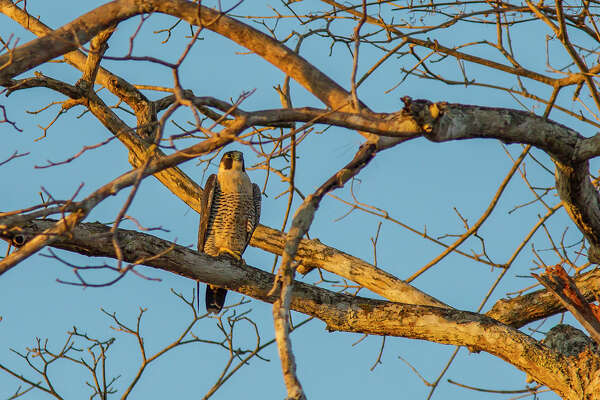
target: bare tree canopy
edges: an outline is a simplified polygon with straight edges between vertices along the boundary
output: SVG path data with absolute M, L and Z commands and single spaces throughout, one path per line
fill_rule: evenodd
M 147 397 L 282 398 L 299 399 L 329 397 L 480 398 L 494 394 L 510 398 L 598 399 L 600 391 L 600 309 L 598 304 L 600 249 L 600 205 L 596 159 L 600 156 L 599 5 L 594 2 L 414 1 L 234 1 L 140 0 L 90 1 L 0 0 L 0 86 L 1 172 L 0 235 L 5 244 L 0 262 L 0 338 L 0 395 L 9 398 L 138 398 Z M 247 172 L 263 196 L 261 218 L 242 260 L 195 251 L 199 216 L 211 212 L 202 188 L 226 151 L 242 150 Z M 216 316 L 197 308 L 196 280 L 235 292 Z

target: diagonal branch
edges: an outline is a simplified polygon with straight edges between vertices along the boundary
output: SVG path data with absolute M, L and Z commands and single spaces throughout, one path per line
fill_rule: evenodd
M 81 45 L 86 43 L 100 31 L 134 16 L 146 13 L 159 12 L 180 18 L 193 25 L 200 26 L 213 31 L 247 48 L 272 64 L 301 85 L 329 107 L 343 111 L 351 110 L 351 95 L 334 81 L 303 58 L 273 38 L 251 27 L 212 9 L 193 2 L 181 0 L 147 0 L 143 2 L 132 0 L 116 0 L 97 8 L 45 36 L 18 47 L 9 55 L 0 56 L 0 64 L 7 63 L 6 67 L 0 71 L 0 83 L 58 56 L 75 50 Z M 369 133 L 361 133 L 368 139 L 378 143 L 379 148 L 386 148 L 397 144 L 400 140 L 393 138 L 372 137 Z M 10 14 L 19 14 L 21 21 L 25 19 L 15 6 L 8 0 L 0 0 L 0 12 Z
M 344 278 L 357 283 L 391 301 L 412 304 L 429 305 L 439 307 L 450 308 L 446 304 L 423 292 L 391 274 L 361 259 L 326 245 L 315 239 L 301 239 L 297 249 L 295 259 L 304 266 L 310 268 L 320 268 Z M 275 254 L 282 255 L 286 240 L 286 235 L 278 230 L 261 225 L 259 229 L 255 230 L 250 243 L 253 246 Z
M 273 314 L 276 336 L 284 378 L 288 393 L 288 397 L 292 399 L 306 399 L 296 374 L 296 366 L 289 336 L 289 315 L 295 269 L 291 266 L 296 255 L 301 239 L 308 231 L 323 197 L 331 190 L 342 187 L 347 181 L 355 176 L 368 164 L 375 155 L 377 151 L 376 145 L 371 143 L 365 143 L 359 149 L 352 161 L 326 181 L 314 194 L 308 196 L 300 206 L 294 216 L 284 247 L 281 263 L 273 291 L 279 291 L 279 296 L 273 304 Z
M 78 86 L 88 90 L 92 90 L 97 77 L 101 61 L 104 54 L 108 49 L 107 41 L 115 31 L 116 26 L 111 26 L 101 32 L 91 40 L 90 47 L 90 52 L 86 61 L 82 76 L 77 83 Z
M 564 306 L 553 293 L 546 290 L 540 290 L 521 296 L 509 299 L 501 299 L 495 303 L 491 310 L 485 314 L 491 317 L 515 328 L 519 328 L 528 323 L 553 315 L 557 314 L 566 310 Z M 595 270 L 576 276 L 573 280 L 586 302 L 595 300 L 597 289 L 600 285 L 600 270 Z
M 532 338 L 491 318 L 475 313 L 424 306 L 410 305 L 374 300 L 337 293 L 295 281 L 291 287 L 290 309 L 322 319 L 330 330 L 335 330 L 421 339 L 447 344 L 467 346 L 493 354 L 509 362 L 530 375 L 537 381 L 545 384 L 567 400 L 585 398 L 584 390 L 589 390 L 589 394 L 600 388 L 594 385 L 584 388 L 570 386 L 570 378 L 580 367 L 577 360 L 566 361 L 564 357 L 542 345 Z M 144 264 L 193 279 L 217 285 L 271 303 L 279 298 L 271 292 L 275 279 L 274 275 L 249 266 L 239 266 L 226 258 L 214 258 L 144 233 L 119 229 L 119 241 L 129 243 L 123 250 L 123 262 L 136 262 L 140 257 L 147 258 Z M 54 242 L 52 246 L 87 255 L 117 258 L 111 239 L 108 226 L 98 223 L 77 225 L 70 237 L 60 236 Z M 42 228 L 53 222 L 35 221 Z
M 528 294 L 510 299 L 501 299 L 485 314 L 489 317 L 515 328 L 521 328 L 525 324 L 566 311 L 558 299 L 548 290 L 539 290 Z M 81 223 L 72 229 L 71 236 L 59 236 L 50 246 L 92 257 L 113 257 L 105 247 L 111 243 L 110 227 L 101 223 Z M 372 274 L 371 284 L 365 276 L 363 287 L 375 292 L 380 285 L 379 280 L 385 277 L 378 272 L 376 268 L 361 260 L 350 256 L 343 258 L 344 253 L 338 256 L 332 256 L 327 270 L 342 277 L 358 282 L 357 276 Z M 173 252 L 170 242 L 162 242 L 149 235 L 130 230 L 117 229 L 119 240 L 136 243 L 148 243 L 148 247 L 143 250 L 137 259 L 155 258 L 156 254 L 162 253 L 159 258 L 164 260 L 169 258 L 169 248 Z M 52 227 L 58 221 L 50 219 L 34 220 L 21 224 L 19 231 L 0 232 L 0 238 L 15 243 L 24 243 L 43 231 Z M 600 270 L 594 270 L 572 278 L 586 301 L 589 302 L 595 300 L 595 292 L 600 283 Z M 333 249 L 322 244 L 321 247 L 311 247 L 316 243 L 321 243 L 316 240 L 302 240 L 295 258 L 304 264 L 309 260 L 327 259 L 327 253 L 331 253 Z M 420 301 L 408 302 L 393 299 L 393 286 L 390 282 L 390 291 L 379 294 L 394 302 L 420 305 Z M 281 253 L 285 237 L 280 232 L 278 242 L 271 245 Z M 433 302 L 421 304 L 445 308 L 450 308 L 439 301 L 440 306 Z M 351 263 L 357 263 L 360 274 L 347 273 L 355 268 Z M 387 273 L 387 279 L 401 281 Z M 157 253 L 150 253 L 152 248 Z M 150 260 L 143 262 L 148 265 Z

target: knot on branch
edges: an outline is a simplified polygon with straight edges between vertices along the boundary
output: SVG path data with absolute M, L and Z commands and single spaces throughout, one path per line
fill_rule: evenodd
M 402 112 L 414 118 L 418 125 L 424 132 L 429 133 L 433 131 L 435 123 L 442 114 L 446 103 L 444 102 L 436 103 L 420 99 L 414 100 L 408 96 L 405 96 L 400 99 L 403 101 L 404 105 Z

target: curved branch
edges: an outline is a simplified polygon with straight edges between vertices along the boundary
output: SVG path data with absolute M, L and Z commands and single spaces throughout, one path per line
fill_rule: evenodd
M 586 138 L 575 131 L 563 125 L 528 112 L 516 110 L 460 104 L 452 104 L 436 103 L 442 115 L 435 121 L 434 129 L 424 137 L 435 142 L 440 142 L 478 138 L 497 139 L 505 143 L 519 143 L 532 145 L 544 151 L 554 159 L 569 164 L 579 157 L 578 148 Z
M 326 194 L 335 189 L 343 187 L 345 183 L 359 173 L 375 157 L 377 150 L 375 145 L 367 142 L 362 144 L 352 160 L 332 176 L 313 193 L 305 198 L 303 202 L 298 208 L 295 214 L 285 242 L 280 266 L 278 271 L 277 278 L 273 291 L 278 293 L 279 299 L 274 302 L 273 311 L 274 323 L 279 354 L 281 360 L 284 379 L 290 399 L 306 399 L 305 395 L 296 374 L 296 365 L 289 337 L 289 331 L 290 305 L 295 269 L 292 265 L 302 238 L 308 232 L 321 201 Z
M 493 138 L 508 143 L 521 143 L 533 145 L 542 150 L 552 157 L 556 167 L 555 175 L 558 193 L 568 214 L 590 244 L 588 251 L 588 257 L 591 262 L 600 263 L 600 201 L 597 190 L 592 184 L 589 177 L 589 164 L 587 159 L 600 154 L 600 140 L 597 136 L 585 138 L 575 131 L 560 124 L 529 113 L 513 110 L 456 104 L 437 104 L 442 115 L 435 120 L 433 129 L 425 137 L 436 142 L 477 138 Z M 425 107 L 418 103 L 414 108 Z
M 189 23 L 209 29 L 253 51 L 294 79 L 327 105 L 339 107 L 349 102 L 348 92 L 301 57 L 274 39 L 251 27 L 226 16 L 214 10 L 189 1 L 179 0 L 117 0 L 92 10 L 68 24 L 40 38 L 23 45 L 12 51 L 12 58 L 7 54 L 0 57 L 0 65 L 8 64 L 0 73 L 0 82 L 13 77 L 52 59 L 76 49 L 87 42 L 104 29 L 139 14 L 157 12 L 168 14 L 185 20 Z M 10 0 L 0 0 L 2 8 L 11 6 Z
M 549 387 L 565 399 L 581 399 L 599 389 L 596 384 L 579 386 L 578 371 L 585 365 L 592 376 L 600 365 L 596 358 L 568 359 L 519 331 L 486 316 L 470 312 L 435 307 L 401 304 L 339 294 L 294 280 L 292 287 L 291 309 L 319 318 L 326 323 L 328 331 L 334 330 L 420 339 L 447 344 L 468 346 L 500 357 Z M 144 258 L 147 265 L 194 279 L 221 286 L 270 303 L 278 299 L 277 295 L 270 293 L 275 279 L 274 275 L 249 266 L 238 266 L 226 258 L 214 258 L 144 233 L 120 229 L 118 233 L 120 241 L 129 245 L 123 249 L 123 261 L 132 262 Z M 87 223 L 74 228 L 70 237 L 58 237 L 52 246 L 90 256 L 116 257 L 108 227 L 99 223 Z M 28 228 L 42 228 L 52 221 L 34 221 Z
M 544 289 L 509 299 L 500 299 L 494 305 L 486 314 L 488 316 L 502 322 L 515 328 L 520 328 L 528 323 L 554 315 L 565 311 L 564 307 L 556 297 L 550 292 Z M 598 269 L 573 277 L 578 289 L 582 294 L 586 301 L 590 302 L 595 300 L 597 289 L 600 285 L 600 270 L 596 270 Z

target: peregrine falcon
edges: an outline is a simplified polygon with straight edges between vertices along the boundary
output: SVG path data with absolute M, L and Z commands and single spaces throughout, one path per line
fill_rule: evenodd
M 259 221 L 261 204 L 261 194 L 259 186 L 251 182 L 245 170 L 243 155 L 240 151 L 230 151 L 224 154 L 220 162 L 218 173 L 209 176 L 202 197 L 202 214 L 200 220 L 198 235 L 198 250 L 213 256 L 229 254 L 239 261 Z M 208 285 L 206 291 L 206 310 L 210 313 L 219 313 L 224 305 L 227 290 L 213 285 Z

